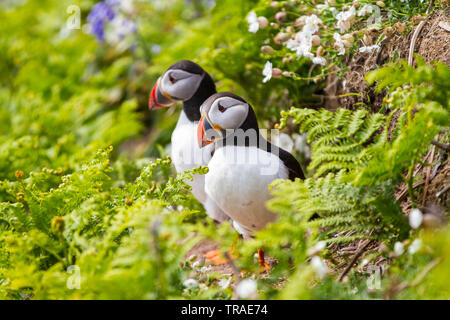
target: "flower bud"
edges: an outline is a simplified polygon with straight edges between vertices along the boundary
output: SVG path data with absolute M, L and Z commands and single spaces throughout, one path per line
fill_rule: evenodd
M 377 1 L 376 4 L 378 6 L 381 8 L 384 8 L 385 7 L 385 3 L 382 1 Z
M 280 4 L 281 3 L 277 1 L 273 1 L 270 3 L 270 7 L 274 9 L 278 8 Z
M 269 24 L 269 22 L 267 18 L 263 16 L 261 16 L 257 18 L 260 30 L 261 29 L 262 29 L 266 28 Z
M 350 34 L 346 34 L 341 37 L 342 39 L 348 42 L 352 45 L 354 42 L 354 37 Z
M 316 54 L 316 56 L 321 57 L 323 56 L 324 50 L 323 46 L 319 46 L 317 49 Z
M 286 32 L 290 33 L 294 33 L 295 31 L 294 27 L 293 26 L 289 26 L 286 28 Z
M 320 44 L 321 40 L 319 36 L 315 35 L 313 35 L 311 39 L 312 41 L 312 45 L 317 46 Z
M 349 41 L 345 40 L 342 40 L 342 42 L 345 48 L 347 49 L 351 47 L 352 45 Z
M 363 37 L 363 41 L 365 46 L 371 46 L 373 43 L 372 37 L 369 36 L 365 34 Z
M 276 23 L 272 22 L 270 22 L 270 26 L 275 29 L 278 29 L 279 27 L 280 26 Z
M 290 73 L 287 71 L 283 71 L 282 74 L 282 76 L 286 77 L 290 77 Z
M 275 19 L 280 22 L 286 20 L 287 15 L 286 12 L 283 12 L 281 11 L 275 14 Z
M 285 56 L 287 57 L 283 57 L 282 62 L 285 66 L 287 64 L 290 63 L 293 59 L 293 57 L 291 56 Z
M 275 78 L 280 78 L 282 74 L 282 70 L 278 68 L 273 68 L 272 71 L 272 77 Z
M 274 53 L 274 49 L 271 46 L 265 45 L 266 46 L 262 46 L 261 49 L 262 52 L 267 55 L 270 55 Z
M 280 44 L 285 42 L 290 38 L 290 34 L 288 33 L 279 32 L 275 37 L 274 40 L 275 43 Z

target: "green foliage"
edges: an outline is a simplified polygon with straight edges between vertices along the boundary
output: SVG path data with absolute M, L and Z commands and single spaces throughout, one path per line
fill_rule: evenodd
M 339 109 L 335 112 L 302 108 L 318 101 L 313 93 L 322 93 L 322 80 L 331 70 L 331 66 L 343 64 L 331 40 L 337 21 L 329 12 L 317 13 L 316 2 L 222 0 L 210 9 L 202 0 L 188 4 L 183 0 L 135 2 L 136 9 L 128 15 L 139 24 L 134 38 L 115 43 L 99 43 L 84 30 L 66 30 L 66 9 L 73 1 L 28 1 L 21 4 L 10 2 L 0 5 L 0 204 L 0 299 L 229 299 L 235 296 L 231 287 L 218 284 L 235 279 L 216 272 L 187 254 L 199 240 L 212 239 L 226 252 L 233 245 L 236 266 L 258 281 L 259 297 L 284 299 L 417 298 L 448 298 L 449 227 L 433 232 L 425 230 L 411 231 L 394 193 L 403 180 L 410 186 L 413 178 L 403 178 L 427 151 L 431 139 L 449 126 L 449 69 L 444 65 L 427 66 L 418 58 L 418 67 L 410 67 L 402 62 L 379 69 L 368 75 L 368 81 L 389 94 L 382 110 L 377 114 L 364 109 L 353 111 Z M 203 167 L 175 176 L 163 146 L 169 143 L 179 108 L 147 113 L 148 91 L 164 69 L 178 59 L 194 59 L 212 74 L 220 90 L 230 90 L 247 98 L 256 110 L 261 127 L 268 127 L 281 116 L 282 128 L 291 117 L 299 132 L 307 134 L 312 153 L 307 180 L 275 182 L 269 208 L 280 215 L 279 219 L 247 241 L 240 240 L 229 222 L 216 227 L 189 192 L 188 182 L 194 175 L 208 172 Z M 318 14 L 328 28 L 321 36 L 329 66 L 312 68 L 309 59 L 298 57 L 285 46 L 273 41 L 278 33 L 292 27 L 298 15 Z M 360 239 L 384 242 L 388 249 L 363 256 L 370 264 L 382 257 L 392 262 L 386 274 L 380 280 L 380 289 L 373 291 L 368 283 L 374 273 L 362 262 L 348 273 L 348 282 L 338 282 L 332 271 L 340 270 L 333 249 Z M 387 25 L 424 11 L 426 5 L 418 2 L 391 1 L 387 7 L 396 11 Z M 261 247 L 278 262 L 269 273 L 261 276 L 252 255 Z M 250 10 L 274 23 L 254 34 L 249 32 L 246 18 Z M 288 73 L 263 85 L 261 72 L 267 59 Z M 330 268 L 322 278 L 308 259 L 319 255 Z M 127 142 L 143 133 L 146 127 L 146 141 L 134 141 L 137 157 L 129 157 Z M 95 1 L 80 1 L 82 26 Z M 399 240 L 409 252 L 398 255 L 390 249 Z M 274 15 L 281 11 L 289 13 L 286 21 L 277 23 Z M 273 55 L 262 54 L 261 46 L 269 44 L 275 48 Z M 421 249 L 411 250 L 413 238 L 422 240 Z M 318 241 L 326 241 L 326 248 L 316 249 Z M 197 285 L 190 287 L 182 283 L 188 278 Z M 345 3 L 337 0 L 336 7 L 340 11 Z M 298 106 L 288 111 L 281 111 L 290 105 Z M 347 52 L 353 53 L 356 49 L 356 42 Z M 354 28 L 366 18 L 359 18 Z
M 310 230 L 312 243 L 318 240 L 325 240 L 328 244 L 352 242 L 358 239 L 375 239 L 391 245 L 408 237 L 410 228 L 395 196 L 395 189 L 404 180 L 403 175 L 409 168 L 413 168 L 428 149 L 431 141 L 437 133 L 450 126 L 448 108 L 448 82 L 449 70 L 445 65 L 438 63 L 435 68 L 427 65 L 420 59 L 417 68 L 408 67 L 404 62 L 397 66 L 391 65 L 373 72 L 367 78 L 378 81 L 379 90 L 389 86 L 390 96 L 387 100 L 391 111 L 386 115 L 378 113 L 370 113 L 363 109 L 352 111 L 339 109 L 334 113 L 324 110 L 314 110 L 293 108 L 289 111 L 282 113 L 281 127 L 286 125 L 288 117 L 292 117 L 294 123 L 299 125 L 300 133 L 306 133 L 312 149 L 312 160 L 309 168 L 314 174 L 314 178 L 293 181 L 279 181 L 274 188 L 274 198 L 269 203 L 269 207 L 282 216 L 276 224 L 286 224 L 293 220 L 301 230 Z M 305 267 L 306 271 L 299 269 L 292 281 L 281 294 L 281 298 L 312 298 L 316 294 L 323 298 L 333 296 L 333 291 L 341 292 L 345 286 L 335 286 L 331 280 L 325 281 L 312 293 L 304 287 L 305 277 L 309 277 L 309 268 Z M 286 231 L 284 235 L 288 240 L 299 236 L 295 233 Z M 394 122 L 395 130 L 390 134 L 393 114 L 397 115 L 398 120 Z
M 355 112 L 344 109 L 339 109 L 334 113 L 325 109 L 318 110 L 293 108 L 289 111 L 282 111 L 281 128 L 283 128 L 286 124 L 288 117 L 293 118 L 293 123 L 299 125 L 301 133 L 308 133 L 308 142 L 311 146 L 311 150 L 314 155 L 313 159 L 309 166 L 309 170 L 313 171 L 315 176 L 318 177 L 330 172 L 336 172 L 342 169 L 351 170 L 363 167 L 371 156 L 371 147 L 384 144 L 387 138 L 386 134 L 382 135 L 376 135 L 376 132 L 382 127 L 386 120 L 386 117 L 379 113 L 371 114 L 364 109 L 360 109 Z

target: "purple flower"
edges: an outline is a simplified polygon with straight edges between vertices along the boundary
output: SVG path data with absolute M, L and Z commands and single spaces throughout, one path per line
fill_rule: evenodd
M 95 36 L 101 43 L 105 40 L 109 43 L 114 43 L 131 33 L 135 33 L 137 29 L 137 26 L 135 22 L 126 18 L 122 11 L 127 11 L 127 6 L 123 3 L 117 0 L 106 0 L 96 4 L 92 9 L 88 17 L 88 21 L 91 25 L 90 33 Z
M 100 2 L 95 5 L 92 9 L 88 16 L 87 20 L 91 23 L 91 28 L 90 33 L 96 36 L 99 41 L 104 41 L 104 31 L 105 23 L 109 21 L 113 20 L 116 15 L 112 7 L 114 4 L 111 3 L 114 1 L 106 1 L 104 2 Z

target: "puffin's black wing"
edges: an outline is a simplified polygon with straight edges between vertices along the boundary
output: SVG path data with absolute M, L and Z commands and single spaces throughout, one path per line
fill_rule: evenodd
M 286 151 L 278 147 L 279 151 L 279 157 L 283 162 L 288 169 L 289 171 L 289 179 L 293 181 L 295 180 L 295 178 L 305 179 L 305 177 L 301 167 L 299 163 L 293 155 Z
M 289 179 L 293 181 L 295 180 L 295 178 L 305 179 L 305 176 L 299 163 L 293 155 L 285 150 L 276 146 L 268 142 L 264 138 L 260 137 L 260 140 L 264 139 L 263 143 L 264 142 L 267 143 L 267 151 L 277 154 L 279 158 L 283 161 L 284 165 L 288 168 L 289 174 Z

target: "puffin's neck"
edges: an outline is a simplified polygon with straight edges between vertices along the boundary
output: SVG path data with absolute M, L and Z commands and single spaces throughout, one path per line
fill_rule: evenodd
M 200 111 L 200 107 L 204 101 L 216 92 L 216 88 L 214 83 L 209 74 L 205 73 L 202 81 L 200 84 L 198 89 L 192 97 L 188 100 L 184 101 L 183 105 L 183 109 L 188 119 L 192 122 L 200 120 L 201 116 Z

